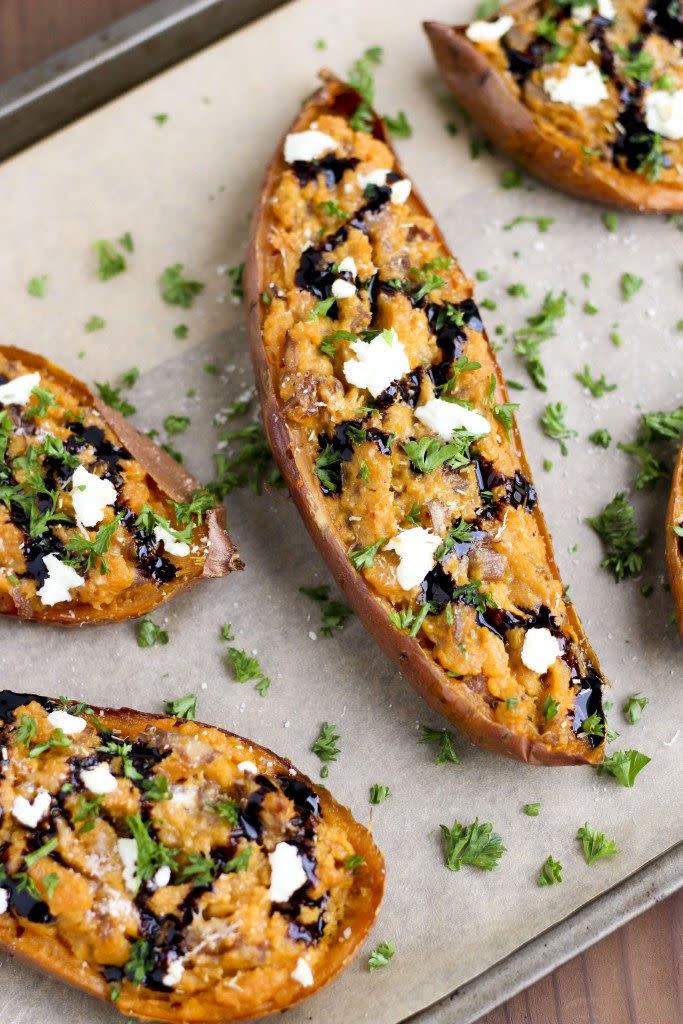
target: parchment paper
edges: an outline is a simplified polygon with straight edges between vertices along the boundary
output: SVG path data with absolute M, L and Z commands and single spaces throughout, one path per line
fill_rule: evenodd
M 133 364 L 144 372 L 130 395 L 141 427 L 159 427 L 167 413 L 189 414 L 193 425 L 176 442 L 194 473 L 209 479 L 218 438 L 213 418 L 252 383 L 240 308 L 231 302 L 225 268 L 241 261 L 249 209 L 273 146 L 323 61 L 343 72 L 367 45 L 385 46 L 385 65 L 378 73 L 378 108 L 393 113 L 403 107 L 414 125 L 414 138 L 399 144 L 406 164 L 468 272 L 486 268 L 492 276 L 477 292 L 499 303 L 485 321 L 515 328 L 538 309 L 546 290 L 566 288 L 574 300 L 545 351 L 549 392 L 515 392 L 521 426 L 564 577 L 614 688 L 611 725 L 622 733 L 614 747 L 637 747 L 653 758 L 630 791 L 588 769 L 539 769 L 500 759 L 459 743 L 463 766 L 436 766 L 433 750 L 419 743 L 419 724 L 442 725 L 390 666 L 354 619 L 332 640 L 318 635 L 318 609 L 297 592 L 300 585 L 328 582 L 325 570 L 286 494 L 235 493 L 228 499 L 230 527 L 248 567 L 244 573 L 208 583 L 173 601 L 154 616 L 171 634 L 168 646 L 140 650 L 130 623 L 68 632 L 4 620 L 0 624 L 2 685 L 159 711 L 163 699 L 197 690 L 200 717 L 269 745 L 315 776 L 320 765 L 309 749 L 323 719 L 339 726 L 342 754 L 330 770 L 329 787 L 363 821 L 371 818 L 367 788 L 376 781 L 391 786 L 391 797 L 372 814 L 373 831 L 387 859 L 387 895 L 368 948 L 386 938 L 398 949 L 391 967 L 369 974 L 363 954 L 332 987 L 287 1016 L 293 1022 L 393 1024 L 448 993 L 671 847 L 681 836 L 679 701 L 681 650 L 665 585 L 662 532 L 665 490 L 635 498 L 642 525 L 656 536 L 644 581 L 655 585 L 651 599 L 641 597 L 638 583 L 617 584 L 599 567 L 600 543 L 583 521 L 630 483 L 634 472 L 625 454 L 593 448 L 585 439 L 598 426 L 627 441 L 635 434 L 639 409 L 670 409 L 681 401 L 681 238 L 673 223 L 620 214 L 617 233 L 606 232 L 597 209 L 530 183 L 522 190 L 503 191 L 496 185 L 504 163 L 486 153 L 471 161 L 466 133 L 452 139 L 443 128 L 454 115 L 435 76 L 419 22 L 425 15 L 463 21 L 471 12 L 465 3 L 299 1 L 159 77 L 1 167 L 0 195 L 3 235 L 0 251 L 3 339 L 41 352 L 90 380 L 110 380 Z M 9 1024 L 48 1018 L 58 1023 L 113 1021 L 117 1013 L 3 956 L 0 966 L 0 1019 Z M 443 866 L 437 826 L 476 817 L 494 823 L 509 849 L 495 873 L 449 872 Z M 256 653 L 274 682 L 266 699 L 231 679 L 218 629 L 230 620 L 239 646 Z M 207 287 L 190 312 L 164 305 L 155 284 L 164 267 L 178 261 Z M 130 229 L 136 244 L 126 273 L 104 284 L 95 278 L 94 239 L 117 237 Z M 547 400 L 567 402 L 567 422 L 579 431 L 565 459 L 537 427 L 538 413 Z M 585 820 L 617 840 L 620 856 L 586 867 L 573 835 Z M 572 375 L 587 362 L 619 387 L 599 400 L 589 399 Z M 651 700 L 638 726 L 629 726 L 618 711 L 625 697 L 639 690 Z M 539 866 L 550 853 L 564 864 L 564 882 L 551 888 L 536 887 Z M 644 275 L 646 284 L 628 304 L 619 298 L 618 278 L 624 270 Z M 501 230 L 517 214 L 551 215 L 557 222 L 543 235 L 532 224 Z M 500 355 L 507 375 L 529 383 L 509 344 Z M 48 294 L 41 300 L 27 296 L 26 281 L 47 273 Z M 94 313 L 107 319 L 106 329 L 86 335 L 82 325 Z M 504 289 L 518 280 L 527 284 L 531 298 L 509 298 Z M 521 807 L 532 800 L 543 804 L 539 818 L 525 817 Z M 187 342 L 174 338 L 171 328 L 182 321 L 191 328 Z M 625 341 L 617 351 L 607 338 L 616 323 Z M 586 297 L 600 307 L 597 316 L 581 313 Z M 201 369 L 212 360 L 222 369 L 216 378 Z M 324 54 L 313 45 L 320 36 L 329 44 Z M 582 271 L 592 274 L 590 289 L 579 281 Z M 170 115 L 161 127 L 152 118 L 157 112 Z

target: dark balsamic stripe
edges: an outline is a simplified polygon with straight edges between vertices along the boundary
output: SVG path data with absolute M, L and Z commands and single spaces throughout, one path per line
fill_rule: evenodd
M 132 536 L 136 552 L 139 567 L 142 573 L 150 578 L 157 584 L 169 583 L 177 576 L 177 568 L 163 553 L 163 542 L 157 542 L 155 538 L 140 528 L 135 526 L 136 514 L 127 506 L 118 502 L 115 506 L 115 512 L 121 515 L 121 522 Z
M 327 186 L 331 188 L 340 182 L 346 170 L 355 168 L 359 162 L 359 158 L 341 158 L 331 153 L 315 161 L 296 160 L 292 163 L 291 167 L 298 180 L 301 189 L 311 181 L 316 180 L 318 175 L 322 175 Z

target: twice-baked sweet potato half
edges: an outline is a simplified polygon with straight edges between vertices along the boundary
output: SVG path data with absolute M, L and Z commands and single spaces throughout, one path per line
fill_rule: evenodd
M 504 6 L 487 19 L 456 27 L 434 22 L 424 23 L 440 72 L 460 106 L 495 145 L 536 176 L 569 193 L 605 203 L 646 212 L 683 210 L 683 65 L 681 61 L 682 17 L 679 0 L 590 0 L 573 4 L 544 0 L 521 0 Z
M 82 383 L 44 358 L 13 347 L 0 346 L 0 613 L 63 625 L 119 620 L 143 614 L 202 577 L 220 577 L 243 566 L 224 527 L 226 513 L 174 459 L 96 397 Z
M 251 342 L 266 431 L 281 469 L 312 536 L 359 617 L 415 688 L 474 741 L 491 749 L 535 763 L 568 764 L 599 761 L 603 755 L 602 676 L 574 609 L 565 597 L 501 375 L 466 278 L 388 144 L 381 123 L 355 91 L 330 78 L 304 108 L 275 154 L 253 217 L 246 273 L 246 294 Z
M 195 722 L 132 711 L 91 708 L 65 700 L 1 691 L 0 696 L 0 946 L 99 998 L 111 1000 L 122 1013 L 149 1020 L 184 1022 L 235 1021 L 285 1009 L 321 988 L 345 965 L 370 930 L 383 893 L 383 860 L 367 830 L 355 822 L 348 810 L 276 754 L 230 733 Z
M 680 629 L 683 635 L 683 445 L 682 445 L 675 465 L 667 513 L 666 528 L 666 551 L 671 587 L 677 612 Z

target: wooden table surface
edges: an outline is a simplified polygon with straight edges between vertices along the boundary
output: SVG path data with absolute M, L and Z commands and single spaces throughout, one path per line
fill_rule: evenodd
M 683 895 L 682 891 L 656 906 L 481 1019 L 477 1024 L 681 1024 L 683 1020 Z M 143 5 L 144 0 L 0 0 L 0 82 L 25 69 L 78 40 L 105 27 L 114 20 Z

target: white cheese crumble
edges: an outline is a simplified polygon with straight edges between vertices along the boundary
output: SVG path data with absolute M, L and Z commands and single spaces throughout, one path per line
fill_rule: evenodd
M 327 134 L 318 130 L 308 130 L 301 132 L 288 134 L 285 139 L 284 152 L 284 160 L 290 164 L 296 161 L 310 162 L 320 158 L 328 152 L 337 149 L 339 143 L 334 138 Z
M 254 774 L 258 774 L 258 770 L 257 765 L 250 761 L 246 760 L 238 763 L 237 768 L 244 773 Z
M 9 903 L 9 896 L 8 891 L 4 888 L 0 888 L 0 914 L 6 913 Z
M 119 855 L 122 862 L 122 870 L 123 880 L 126 887 L 131 893 L 136 894 L 138 890 L 139 886 L 137 875 L 137 863 L 138 853 L 136 840 L 132 838 L 118 838 L 117 843 Z
M 412 186 L 410 180 L 406 179 L 401 179 L 391 185 L 391 200 L 392 204 L 399 205 L 406 202 L 411 192 Z
M 28 401 L 31 395 L 33 388 L 38 387 L 40 383 L 40 374 L 35 372 L 18 376 L 0 385 L 0 405 L 25 405 Z
M 171 877 L 171 868 L 167 865 L 162 865 L 155 873 L 152 880 L 157 888 L 163 888 L 169 885 Z
M 50 795 L 45 789 L 40 788 L 31 803 L 25 797 L 21 796 L 15 798 L 12 808 L 12 815 L 24 826 L 31 829 L 35 829 L 38 824 L 47 813 L 50 807 L 51 801 Z
M 354 258 L 351 256 L 346 256 L 338 265 L 338 269 L 340 273 L 349 272 L 354 278 L 357 274 L 357 267 Z
M 465 34 L 471 41 L 479 43 L 497 41 L 510 30 L 514 23 L 514 18 L 509 15 L 503 15 L 492 22 L 479 20 L 471 23 L 467 28 Z
M 268 894 L 270 900 L 275 903 L 285 903 L 306 882 L 307 878 L 299 852 L 294 845 L 284 842 L 279 842 L 268 856 L 271 872 L 271 879 Z
M 571 10 L 571 15 L 572 19 L 580 24 L 584 24 L 592 18 L 593 14 L 593 5 L 590 3 L 586 4 L 582 4 L 578 6 L 573 6 Z
M 48 723 L 55 729 L 60 728 L 65 735 L 76 735 L 82 732 L 85 728 L 87 723 L 85 719 L 79 716 L 72 715 L 65 711 L 61 710 L 56 710 L 49 713 L 47 717 Z
M 305 958 L 299 957 L 295 968 L 291 973 L 291 978 L 299 983 L 303 987 L 312 987 L 314 980 L 312 970 Z
M 595 105 L 608 98 L 608 92 L 598 67 L 592 60 L 583 65 L 570 64 L 564 78 L 551 77 L 544 79 L 543 88 L 553 102 L 563 103 L 572 107 L 578 111 Z
M 185 542 L 177 540 L 170 532 L 158 524 L 154 529 L 154 536 L 157 542 L 163 542 L 165 551 L 169 554 L 175 555 L 181 557 L 187 556 L 190 552 L 190 546 Z
M 374 169 L 365 174 L 359 174 L 358 178 L 360 185 L 363 190 L 370 184 L 380 187 L 387 183 L 387 176 L 392 172 L 388 169 L 382 168 L 380 169 Z M 407 179 L 400 179 L 390 185 L 391 192 L 390 199 L 393 204 L 402 204 L 407 200 L 411 192 L 412 187 L 411 182 Z
M 183 963 L 181 959 L 176 959 L 170 963 L 167 970 L 162 979 L 163 984 L 168 987 L 175 987 L 181 980 L 185 970 Z
M 398 582 L 402 589 L 409 590 L 420 584 L 435 563 L 434 553 L 441 543 L 441 538 L 422 526 L 402 530 L 386 544 L 386 550 L 394 550 L 400 559 L 396 574 Z
M 102 478 L 88 471 L 83 465 L 79 465 L 74 472 L 72 478 L 72 500 L 75 514 L 79 523 L 86 527 L 94 527 L 102 521 L 106 507 L 115 504 L 117 497 L 117 492 L 111 481 Z
M 598 11 L 599 15 L 608 20 L 615 20 L 617 12 L 612 0 L 598 0 Z
M 416 418 L 431 430 L 447 441 L 451 440 L 454 429 L 463 428 L 473 435 L 481 436 L 490 432 L 490 425 L 488 421 L 483 415 L 452 402 L 437 398 L 433 398 L 423 405 L 418 407 L 415 412 Z
M 73 568 L 65 564 L 52 552 L 44 556 L 44 565 L 48 572 L 47 576 L 37 594 L 44 606 L 52 606 L 58 603 L 71 600 L 71 590 L 82 585 L 86 581 Z
M 343 365 L 343 371 L 348 383 L 360 388 L 367 389 L 375 398 L 393 381 L 402 377 L 411 370 L 406 352 L 394 329 L 390 327 L 369 342 L 357 341 L 351 343 L 350 347 L 357 359 L 346 360 Z
M 683 89 L 679 89 L 672 93 L 662 90 L 647 91 L 645 98 L 645 119 L 648 129 L 671 140 L 679 140 L 683 138 Z
M 545 674 L 558 657 L 562 655 L 562 648 L 557 638 L 546 627 L 527 629 L 521 651 L 521 660 L 526 667 L 540 675 Z
M 80 773 L 81 780 L 84 786 L 92 793 L 96 795 L 105 795 L 112 792 L 117 788 L 118 782 L 116 778 L 111 772 L 108 762 L 101 762 L 91 768 L 83 769 Z
M 337 299 L 349 298 L 356 294 L 356 286 L 351 282 L 349 282 L 342 278 L 338 278 L 332 283 L 331 290 L 332 296 Z

